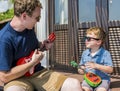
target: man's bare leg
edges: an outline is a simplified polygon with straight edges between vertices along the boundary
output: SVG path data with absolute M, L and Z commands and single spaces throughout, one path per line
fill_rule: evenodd
M 67 78 L 64 82 L 61 88 L 61 91 L 83 91 L 81 86 L 80 81 L 74 78 Z

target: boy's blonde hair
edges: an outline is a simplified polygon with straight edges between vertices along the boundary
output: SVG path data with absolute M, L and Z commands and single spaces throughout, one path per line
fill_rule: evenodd
M 32 16 L 33 12 L 34 11 L 36 7 L 38 7 L 42 8 L 42 6 L 39 0 L 14 0 L 14 15 L 15 15 L 19 17 L 22 13 L 26 12 L 28 15 L 28 16 Z
M 98 27 L 93 27 L 89 29 L 87 29 L 86 34 L 90 34 L 94 33 L 96 36 L 96 38 L 102 40 L 102 42 L 104 42 L 106 37 L 106 33 L 105 32 L 102 28 Z

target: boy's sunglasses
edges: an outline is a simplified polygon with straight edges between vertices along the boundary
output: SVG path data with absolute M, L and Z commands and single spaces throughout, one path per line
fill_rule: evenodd
M 96 40 L 97 40 L 97 41 L 101 39 L 90 37 L 85 36 L 85 38 L 84 39 L 88 41 L 91 41 L 91 39 Z

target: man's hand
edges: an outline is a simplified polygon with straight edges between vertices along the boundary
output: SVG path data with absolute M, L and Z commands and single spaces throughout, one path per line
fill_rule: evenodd
M 48 40 L 44 40 L 43 43 L 44 47 L 45 45 L 46 50 L 48 50 L 53 46 L 53 42 L 51 42 L 51 41 L 47 39 Z
M 53 45 L 54 40 L 55 42 L 56 36 L 54 32 L 52 33 L 48 36 L 48 39 L 43 41 L 40 46 L 40 51 L 42 51 L 49 50 Z
M 33 61 L 36 65 L 37 64 L 43 59 L 44 55 L 41 51 L 39 51 L 36 49 L 33 54 L 32 59 L 32 63 Z

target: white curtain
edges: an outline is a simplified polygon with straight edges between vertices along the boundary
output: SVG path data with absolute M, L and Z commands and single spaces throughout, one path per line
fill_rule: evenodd
M 42 41 L 46 39 L 49 33 L 48 32 L 49 28 L 48 27 L 48 0 L 40 0 L 40 1 L 42 4 L 43 10 L 42 8 L 41 14 L 41 18 L 39 22 L 37 23 L 36 28 L 36 33 L 39 40 L 40 41 Z M 56 12 L 55 17 L 56 15 L 56 20 L 57 22 L 55 23 L 63 24 L 67 24 L 68 22 L 68 11 L 67 13 L 68 9 L 68 0 L 56 0 L 55 3 L 56 1 L 56 5 L 55 9 L 56 7 Z M 49 57 L 48 52 L 50 51 L 44 52 L 45 54 L 45 56 L 43 60 L 42 61 L 42 66 L 49 68 L 49 63 L 48 59 Z
M 48 34 L 48 20 L 47 22 L 48 18 L 47 20 L 48 14 L 48 7 L 47 3 L 48 5 L 48 0 L 40 0 L 40 1 L 42 4 L 43 9 L 41 11 L 41 18 L 39 22 L 37 23 L 36 28 L 36 33 L 39 40 L 40 41 L 42 41 L 46 39 Z M 44 52 L 45 56 L 41 62 L 42 66 L 47 67 L 49 67 L 48 57 L 47 53 L 49 52 Z

